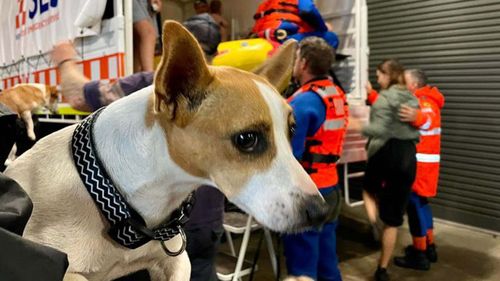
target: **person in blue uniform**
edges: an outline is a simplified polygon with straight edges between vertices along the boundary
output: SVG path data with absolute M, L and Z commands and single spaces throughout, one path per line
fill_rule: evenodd
M 341 88 L 334 84 L 328 74 L 334 58 L 334 50 L 324 39 L 317 37 L 308 37 L 300 42 L 295 61 L 293 73 L 294 78 L 302 87 L 288 99 L 293 109 L 296 124 L 294 136 L 291 141 L 294 155 L 301 163 L 334 211 L 326 222 L 320 227 L 301 233 L 285 235 L 283 239 L 288 274 L 292 276 L 286 280 L 313 280 L 336 281 L 342 280 L 338 264 L 338 259 L 336 253 L 336 237 L 337 219 L 340 203 L 337 169 L 336 164 L 340 157 L 347 125 L 348 111 L 345 95 Z

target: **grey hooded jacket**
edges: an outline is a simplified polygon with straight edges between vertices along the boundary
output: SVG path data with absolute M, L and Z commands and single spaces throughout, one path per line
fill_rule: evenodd
M 368 157 L 373 156 L 388 140 L 392 138 L 404 140 L 413 140 L 418 143 L 419 139 L 419 131 L 408 123 L 402 122 L 399 119 L 398 112 L 401 105 L 405 104 L 415 108 L 419 108 L 418 99 L 402 86 L 398 85 L 392 85 L 389 89 L 381 90 L 378 98 L 371 108 L 370 117 L 370 123 L 362 129 L 362 134 L 368 137 L 367 151 Z

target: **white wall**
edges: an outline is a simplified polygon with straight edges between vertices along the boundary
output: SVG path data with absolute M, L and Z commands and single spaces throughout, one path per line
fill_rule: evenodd
M 234 33 L 235 39 L 239 39 L 245 37 L 249 33 L 252 28 L 254 24 L 253 16 L 256 12 L 258 5 L 262 2 L 259 0 L 224 0 L 223 3 L 223 15 L 230 23 L 232 29 Z
M 164 1 L 163 4 L 161 13 L 163 21 L 164 20 L 168 19 L 175 20 L 181 22 L 182 22 L 184 18 L 183 11 L 183 5 L 181 2 L 177 1 Z
M 339 49 L 345 49 L 354 48 L 354 44 L 353 37 L 351 36 L 354 32 L 354 28 L 355 24 L 354 17 L 350 15 L 353 12 L 355 1 L 349 0 L 317 0 L 316 5 L 323 16 L 324 20 L 331 25 L 333 30 L 339 37 L 340 42 Z

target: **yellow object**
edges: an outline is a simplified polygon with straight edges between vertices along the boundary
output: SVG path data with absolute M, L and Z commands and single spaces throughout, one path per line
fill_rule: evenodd
M 273 45 L 266 40 L 261 38 L 238 40 L 219 43 L 218 52 L 212 61 L 212 65 L 221 66 L 232 66 L 240 69 L 249 71 L 261 65 L 268 57 L 268 53 L 273 50 Z
M 85 116 L 91 114 L 88 112 L 83 112 L 75 109 L 70 106 L 69 104 L 65 103 L 59 103 L 57 107 L 57 112 L 54 114 L 61 115 L 81 115 Z M 45 108 L 41 108 L 36 111 L 35 114 L 43 115 L 47 114 L 51 114 L 51 112 Z
M 88 115 L 91 113 L 87 112 L 84 112 L 77 110 L 66 104 L 60 104 L 58 107 L 57 112 L 58 114 L 63 115 Z

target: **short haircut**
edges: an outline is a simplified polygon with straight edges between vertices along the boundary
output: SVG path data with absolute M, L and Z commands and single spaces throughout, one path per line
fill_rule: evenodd
M 390 80 L 388 85 L 389 87 L 396 84 L 404 84 L 404 68 L 403 66 L 398 60 L 394 59 L 385 59 L 384 61 L 377 66 L 377 70 L 389 76 Z
M 313 36 L 303 39 L 299 44 L 299 57 L 306 60 L 309 71 L 312 75 L 317 76 L 328 75 L 330 70 L 331 66 L 335 59 L 335 52 L 333 48 L 323 39 L 318 37 Z
M 428 82 L 427 83 L 427 78 L 423 70 L 419 69 L 411 69 L 404 71 L 417 83 L 417 87 L 420 88 L 425 86 Z

